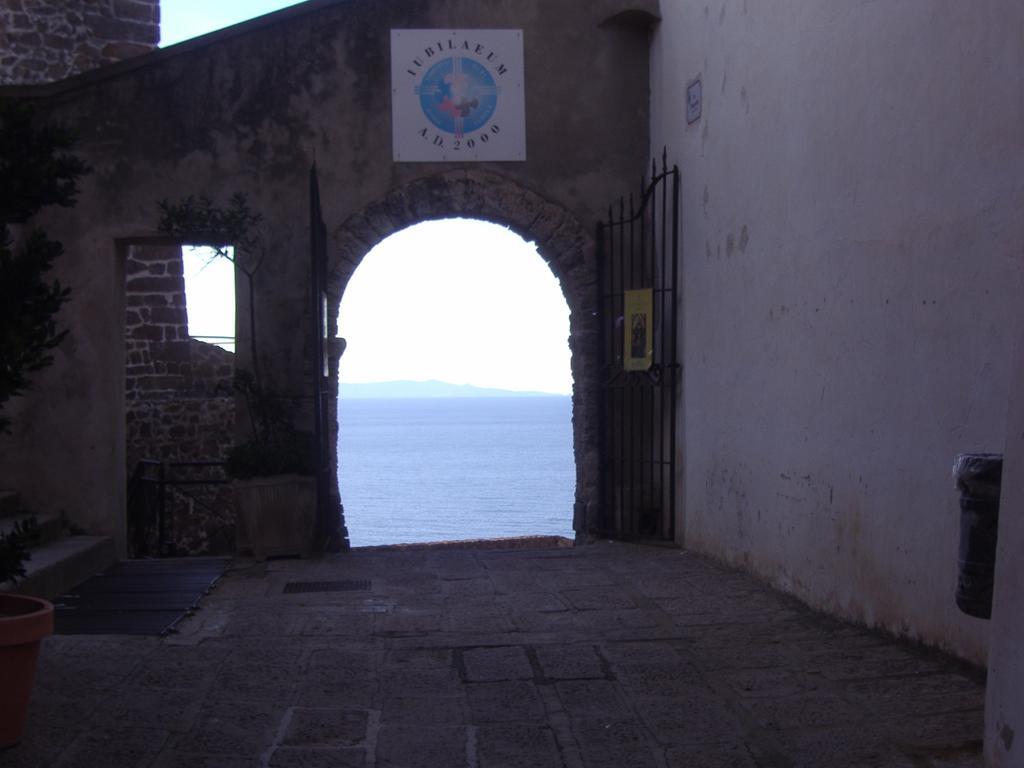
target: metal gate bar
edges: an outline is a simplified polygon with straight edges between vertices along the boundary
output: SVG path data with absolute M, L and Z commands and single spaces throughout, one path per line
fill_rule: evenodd
M 607 220 L 598 223 L 599 301 L 602 316 L 600 342 L 603 357 L 604 389 L 601 424 L 602 458 L 602 497 L 605 533 L 616 538 L 673 540 L 675 535 L 675 438 L 680 369 L 678 361 L 678 306 L 677 295 L 679 235 L 679 172 L 676 166 L 669 169 L 665 152 L 660 173 L 653 161 L 649 180 L 641 179 L 639 200 L 628 195 L 609 208 Z M 626 290 L 647 289 L 652 293 L 648 333 L 652 334 L 653 361 L 646 371 L 626 371 Z

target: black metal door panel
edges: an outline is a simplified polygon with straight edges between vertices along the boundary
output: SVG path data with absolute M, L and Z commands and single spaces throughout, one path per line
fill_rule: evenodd
M 330 433 L 328 421 L 330 410 L 330 372 L 327 344 L 329 326 L 327 314 L 328 305 L 326 287 L 326 228 L 323 221 L 316 168 L 315 163 L 310 172 L 310 242 L 311 264 L 311 318 L 314 323 L 312 335 L 314 341 L 313 356 L 313 410 L 316 457 L 316 547 L 329 551 L 339 548 L 340 511 L 332 498 L 331 489 L 332 484 L 329 443 Z
M 607 220 L 598 224 L 598 246 L 603 368 L 602 439 L 602 499 L 606 536 L 634 540 L 674 540 L 675 532 L 676 481 L 675 472 L 677 403 L 681 379 L 678 358 L 678 332 L 679 170 L 674 165 L 670 170 L 664 154 L 660 173 L 653 162 L 650 180 L 642 180 L 638 199 L 631 195 L 609 208 Z

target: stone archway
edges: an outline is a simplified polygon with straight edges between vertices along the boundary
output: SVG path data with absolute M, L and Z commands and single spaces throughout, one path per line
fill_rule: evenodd
M 600 447 L 598 426 L 600 387 L 598 344 L 596 245 L 589 231 L 567 210 L 499 173 L 467 170 L 447 172 L 414 180 L 347 218 L 333 233 L 328 250 L 328 280 L 330 335 L 335 335 L 341 297 L 356 267 L 373 247 L 392 234 L 423 221 L 459 217 L 479 219 L 508 227 L 526 240 L 533 242 L 560 282 L 570 313 L 570 345 L 573 382 L 573 433 L 576 480 L 573 526 L 578 540 L 591 538 L 601 532 L 599 468 Z M 337 417 L 332 421 L 331 451 L 337 450 Z M 335 358 L 331 367 L 331 387 L 337 388 L 338 366 Z

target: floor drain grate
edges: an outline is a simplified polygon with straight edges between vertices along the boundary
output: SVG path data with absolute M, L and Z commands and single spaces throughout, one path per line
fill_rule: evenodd
M 351 591 L 368 591 L 372 583 L 368 580 L 343 580 L 339 581 L 286 582 L 283 592 L 284 594 Z

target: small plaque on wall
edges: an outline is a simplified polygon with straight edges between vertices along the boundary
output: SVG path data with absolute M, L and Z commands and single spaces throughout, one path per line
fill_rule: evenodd
M 687 91 L 687 121 L 690 125 L 700 119 L 702 111 L 702 86 L 701 79 L 699 78 L 689 84 Z
M 653 366 L 653 289 L 638 289 L 624 291 L 624 345 L 623 368 L 627 371 L 647 371 Z
M 391 62 L 393 157 L 396 162 L 521 161 L 526 160 L 523 51 L 522 30 L 391 30 Z

